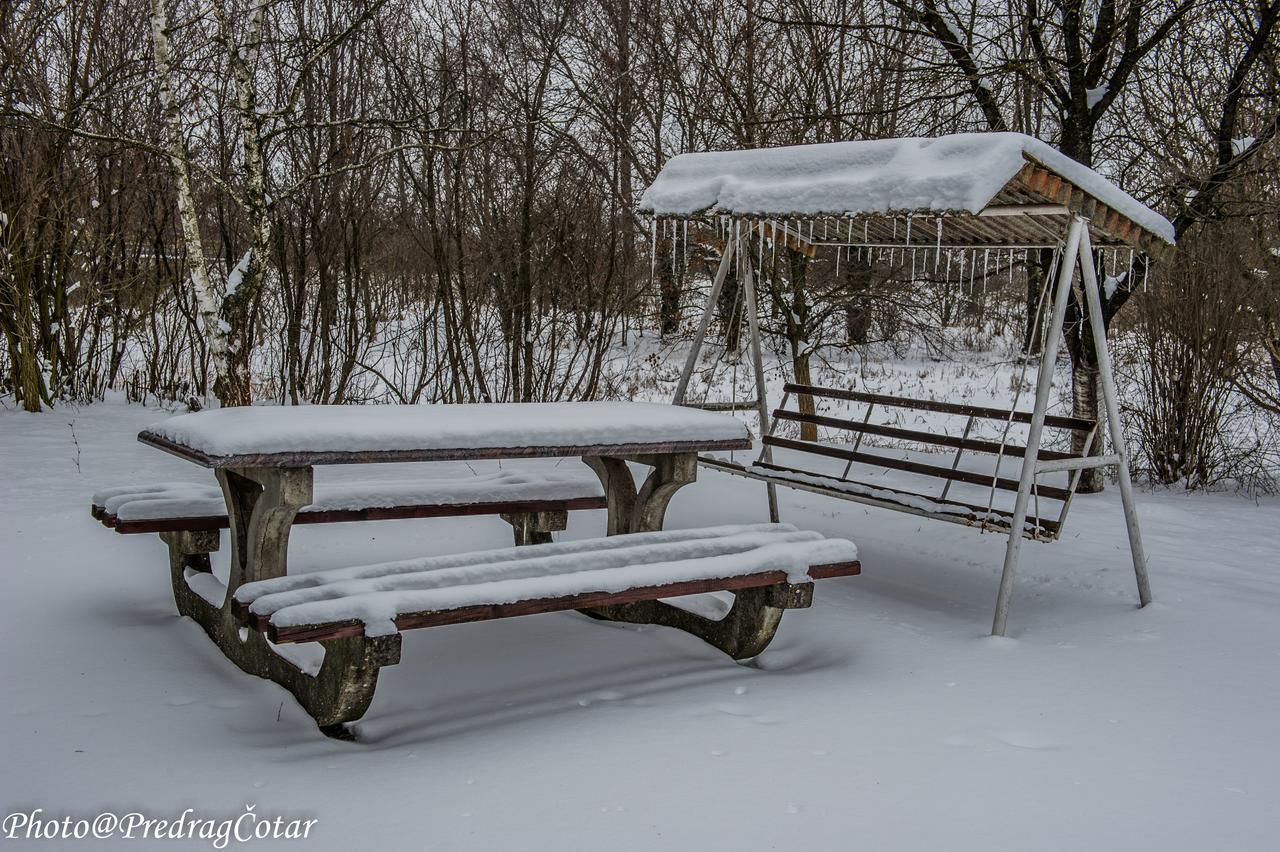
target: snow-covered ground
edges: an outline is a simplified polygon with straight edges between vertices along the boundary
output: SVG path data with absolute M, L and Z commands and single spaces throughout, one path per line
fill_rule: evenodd
M 136 432 L 165 413 L 111 403 L 34 415 L 0 410 L 1 695 L 0 802 L 6 814 L 43 807 L 46 816 L 93 816 L 103 811 L 235 818 L 253 804 L 258 814 L 315 817 L 307 849 L 878 849 L 1275 848 L 1280 836 L 1274 805 L 1280 798 L 1280 500 L 1142 492 L 1140 510 L 1157 603 L 1139 612 L 1116 492 L 1078 497 L 1062 542 L 1026 545 L 1008 640 L 987 636 L 1005 538 L 796 491 L 781 492 L 783 520 L 858 542 L 865 573 L 819 584 L 813 609 L 788 613 L 772 647 L 751 665 L 738 665 L 681 632 L 594 622 L 576 614 L 554 614 L 409 632 L 400 665 L 386 669 L 356 745 L 325 739 L 281 687 L 240 673 L 191 622 L 174 615 L 163 547 L 154 536 L 116 536 L 88 518 L 89 496 L 103 486 L 144 479 L 205 481 L 208 472 L 134 442 Z M 292 538 L 292 571 L 500 546 L 510 529 L 495 517 L 300 527 Z M 763 489 L 757 483 L 705 471 L 671 503 L 668 527 L 765 520 Z M 468 465 L 323 469 L 318 478 L 469 474 Z M 567 537 L 602 535 L 602 511 L 574 515 Z M 92 842 L 31 841 L 30 848 L 95 848 Z

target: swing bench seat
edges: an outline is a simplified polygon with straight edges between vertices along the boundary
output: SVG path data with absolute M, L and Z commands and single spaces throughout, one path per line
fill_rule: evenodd
M 763 439 L 765 450 L 756 462 L 745 465 L 719 457 L 705 456 L 699 460 L 705 466 L 770 483 L 1011 535 L 1014 512 L 1001 506 L 977 504 L 949 496 L 952 483 L 963 483 L 997 491 L 1018 492 L 1017 479 L 958 468 L 964 451 L 1023 459 L 1027 448 L 1017 444 L 988 441 L 969 436 L 974 420 L 982 419 L 1000 422 L 1030 423 L 1032 413 L 1019 411 L 788 383 L 782 406 L 772 412 L 774 427 Z M 1033 540 L 1052 541 L 1059 538 L 1082 467 L 1100 460 L 1042 448 L 1037 454 L 1037 473 L 1069 472 L 1067 487 L 1036 483 L 1033 493 L 1035 511 L 1029 512 L 1020 535 Z M 876 406 L 939 413 L 968 418 L 963 435 L 957 436 L 870 422 L 871 412 Z M 950 467 L 867 451 L 861 447 L 865 435 L 895 439 L 932 449 L 955 451 Z M 942 483 L 941 493 L 934 495 L 848 478 L 854 464 L 870 469 L 893 470 Z M 791 396 L 847 400 L 868 406 L 863 420 L 806 413 L 785 408 Z M 773 435 L 781 422 L 810 424 L 855 435 L 853 448 Z M 842 476 L 775 463 L 770 456 L 773 449 L 787 450 L 790 458 L 805 454 L 847 462 Z M 1085 433 L 1084 446 L 1089 446 L 1097 426 L 1093 420 L 1057 415 L 1046 415 L 1045 428 Z M 1042 511 L 1041 500 L 1060 504 L 1060 510 L 1053 516 Z

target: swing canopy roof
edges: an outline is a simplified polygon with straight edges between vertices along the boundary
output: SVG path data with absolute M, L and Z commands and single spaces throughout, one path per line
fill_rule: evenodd
M 1088 219 L 1095 245 L 1127 246 L 1156 258 L 1174 245 L 1174 231 L 1170 222 L 1088 167 L 1083 166 L 1041 141 L 1022 134 L 1003 132 L 829 143 L 764 149 L 687 153 L 669 160 L 640 199 L 640 211 L 661 219 L 710 219 L 721 216 L 767 220 L 773 234 L 814 247 L 818 245 L 899 245 L 927 247 L 941 240 L 944 219 L 947 244 L 979 247 L 1055 245 L 1065 230 L 1064 216 L 1077 213 Z M 828 222 L 806 233 L 788 220 Z

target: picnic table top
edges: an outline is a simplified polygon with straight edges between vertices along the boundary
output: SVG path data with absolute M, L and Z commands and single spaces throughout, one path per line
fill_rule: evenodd
M 664 404 L 616 401 L 595 402 L 507 403 L 355 406 L 261 406 L 207 410 L 173 417 L 142 430 L 138 440 L 210 468 L 299 467 L 328 464 L 581 456 L 638 455 L 750 448 L 747 428 L 732 416 Z

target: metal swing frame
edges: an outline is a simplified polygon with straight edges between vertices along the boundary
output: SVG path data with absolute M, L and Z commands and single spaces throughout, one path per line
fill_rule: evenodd
M 1030 502 L 1036 498 L 1037 476 L 1047 473 L 1069 471 L 1069 487 L 1060 519 L 1064 520 L 1070 500 L 1083 470 L 1113 465 L 1118 468 L 1118 480 L 1140 605 L 1145 606 L 1153 600 L 1137 516 L 1111 360 L 1105 337 L 1098 279 L 1088 217 L 1081 211 L 1053 205 L 1024 205 L 1020 211 L 1003 208 L 988 210 L 985 215 L 1061 215 L 1070 217 L 1059 246 L 1062 252 L 1056 281 L 1052 286 L 1052 305 L 1036 383 L 1035 400 L 1014 503 L 991 634 L 1005 636 Z M 1046 421 L 1055 364 L 1060 347 L 1067 306 L 1078 268 L 1084 306 L 1088 311 L 1103 397 L 1105 419 L 1112 445 L 1112 454 L 1066 459 L 1040 460 L 1040 445 Z M 762 344 L 751 253 L 744 245 L 758 227 L 762 240 L 766 235 L 790 239 L 793 233 L 786 222 L 732 217 L 716 273 L 672 402 L 682 406 L 731 263 L 737 261 L 748 327 L 762 437 L 773 435 L 778 419 L 770 415 L 764 376 Z M 764 440 L 755 471 L 708 457 L 700 459 L 702 465 L 766 482 L 770 519 L 778 521 L 777 485 L 791 487 L 952 522 L 955 518 L 868 495 L 811 486 L 764 472 L 772 462 L 772 448 Z M 1092 444 L 1092 432 L 1085 450 Z

